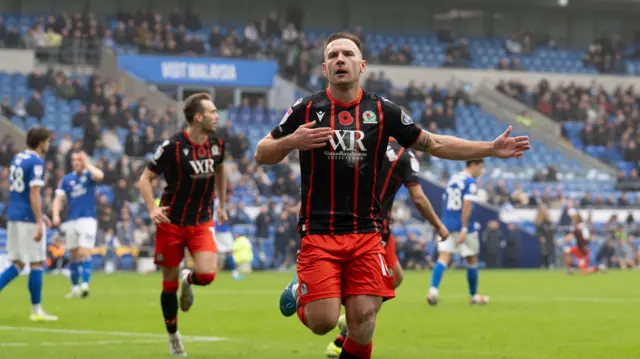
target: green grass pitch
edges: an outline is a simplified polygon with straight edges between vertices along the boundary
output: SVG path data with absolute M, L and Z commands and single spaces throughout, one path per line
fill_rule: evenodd
M 403 359 L 431 358 L 446 359 L 545 359 L 625 359 L 640 358 L 640 279 L 637 272 L 613 272 L 586 277 L 578 275 L 568 276 L 560 271 L 481 271 L 480 276 L 480 292 L 491 297 L 490 305 L 482 307 L 468 305 L 465 271 L 451 271 L 446 273 L 442 283 L 440 305 L 434 308 L 426 305 L 425 298 L 431 272 L 409 272 L 395 299 L 384 304 L 379 317 L 374 344 L 374 358 Z M 53 323 L 31 323 L 28 319 L 30 308 L 26 277 L 21 277 L 0 293 L 0 359 L 99 359 L 158 358 L 169 357 L 159 301 L 161 282 L 160 275 L 115 274 L 111 275 L 95 274 L 92 280 L 92 293 L 88 299 L 63 299 L 69 288 L 68 280 L 61 276 L 45 276 L 44 309 L 60 317 L 60 321 Z M 279 294 L 291 277 L 290 273 L 251 273 L 244 281 L 233 281 L 228 273 L 218 275 L 213 285 L 207 288 L 196 288 L 196 301 L 190 313 L 180 313 L 179 325 L 190 358 L 258 359 L 265 358 L 324 358 L 324 350 L 334 334 L 319 338 L 303 327 L 296 317 L 283 318 L 278 311 Z

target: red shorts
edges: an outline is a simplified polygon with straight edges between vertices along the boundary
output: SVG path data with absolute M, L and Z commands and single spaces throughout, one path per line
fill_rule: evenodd
M 385 260 L 385 250 L 381 242 L 382 238 L 380 233 L 367 233 L 365 234 L 328 235 L 309 234 L 302 239 L 301 248 L 298 255 L 297 270 L 299 282 L 298 292 L 300 300 L 302 306 L 310 302 L 321 299 L 338 297 L 344 301 L 346 297 L 356 295 L 370 295 L 382 297 L 386 300 L 395 297 L 393 282 L 389 272 L 389 268 Z
M 573 256 L 580 260 L 586 258 L 588 259 L 590 256 L 590 251 L 586 249 L 586 253 L 584 253 L 580 250 L 578 246 L 574 246 L 570 248 L 569 253 Z
M 184 258 L 185 252 L 185 247 L 192 254 L 196 252 L 217 252 L 214 236 L 214 223 L 212 221 L 193 226 L 181 226 L 173 224 L 163 223 L 157 226 L 154 263 L 166 267 L 178 267 Z
M 396 250 L 395 240 L 392 234 L 388 235 L 387 243 L 385 247 L 385 260 L 389 269 L 389 272 L 391 276 L 394 283 L 397 275 L 396 270 L 396 265 L 398 261 Z
M 590 252 L 587 248 L 586 253 L 584 253 L 580 250 L 578 246 L 574 246 L 569 249 L 569 253 L 578 260 L 578 268 L 580 269 L 587 268 L 589 264 L 590 258 Z

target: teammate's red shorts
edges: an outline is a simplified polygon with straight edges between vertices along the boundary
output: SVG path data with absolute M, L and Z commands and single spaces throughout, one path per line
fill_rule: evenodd
M 214 236 L 214 223 L 211 221 L 192 226 L 181 226 L 173 224 L 163 223 L 157 225 L 154 263 L 166 267 L 178 267 L 184 258 L 185 252 L 185 247 L 192 254 L 198 252 L 217 252 Z
M 590 251 L 586 249 L 586 253 L 584 253 L 580 250 L 578 246 L 572 246 L 569 251 L 570 254 L 580 260 L 580 259 L 589 258 L 590 256 Z
M 387 300 L 395 297 L 393 282 L 389 272 L 389 268 L 385 260 L 385 249 L 381 242 L 382 238 L 380 233 L 368 233 L 364 234 L 328 235 L 309 234 L 302 238 L 301 248 L 298 255 L 297 270 L 299 282 L 298 292 L 301 306 L 310 302 L 321 299 L 338 297 L 344 301 L 346 297 L 356 295 L 370 295 L 382 297 Z
M 393 235 L 389 234 L 385 248 L 385 260 L 389 269 L 390 274 L 393 282 L 395 282 L 397 276 L 396 265 L 398 261 L 396 250 L 395 240 Z
M 569 251 L 570 254 L 578 260 L 578 268 L 582 269 L 588 267 L 590 255 L 590 251 L 587 249 L 585 253 L 584 253 L 580 250 L 578 246 L 572 246 Z

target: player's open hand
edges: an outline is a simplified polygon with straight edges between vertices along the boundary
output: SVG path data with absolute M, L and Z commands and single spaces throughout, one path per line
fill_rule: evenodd
M 166 215 L 165 213 L 168 208 L 169 207 L 166 206 L 162 207 L 157 207 L 150 211 L 150 217 L 153 222 L 153 223 L 157 224 L 162 223 L 170 223 L 170 221 Z
M 441 224 L 439 228 L 437 230 L 439 237 L 439 241 L 445 241 L 449 236 L 449 232 L 445 225 L 443 224 Z
M 228 216 L 226 210 L 223 208 L 218 208 L 217 219 L 218 224 L 222 225 L 228 221 Z
M 509 137 L 514 127 L 509 126 L 505 132 L 493 141 L 493 156 L 504 159 L 513 157 L 517 158 L 522 156 L 526 150 L 531 149 L 528 136 Z
M 295 149 L 304 150 L 319 148 L 325 147 L 327 141 L 330 141 L 333 135 L 333 129 L 324 127 L 320 128 L 315 128 L 317 122 L 313 121 L 301 126 L 295 131 L 291 137 L 292 144 Z

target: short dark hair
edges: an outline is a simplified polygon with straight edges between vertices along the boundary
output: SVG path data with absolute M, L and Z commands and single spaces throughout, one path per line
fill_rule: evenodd
M 323 53 L 325 52 L 328 45 L 332 42 L 339 39 L 346 39 L 350 40 L 354 42 L 361 53 L 362 53 L 362 48 L 361 41 L 358 36 L 355 35 L 350 33 L 344 32 L 338 32 L 330 35 L 325 41 L 323 49 Z
M 484 163 L 484 159 L 475 159 L 471 160 L 467 160 L 466 162 L 466 166 L 469 167 L 472 165 L 476 164 L 480 164 Z
M 183 110 L 187 123 L 191 124 L 193 121 L 196 113 L 200 113 L 204 111 L 204 106 L 203 108 L 202 102 L 207 100 L 211 101 L 212 100 L 208 93 L 201 92 L 203 93 L 198 93 L 190 95 L 184 102 L 184 106 Z
M 51 133 L 46 127 L 42 126 L 37 126 L 28 130 L 26 138 L 26 143 L 29 149 L 33 149 L 34 150 L 38 148 L 41 143 L 47 140 L 51 137 Z

